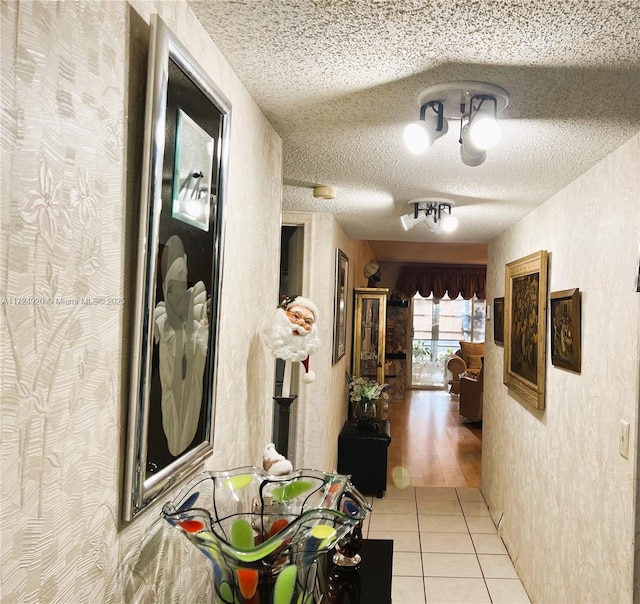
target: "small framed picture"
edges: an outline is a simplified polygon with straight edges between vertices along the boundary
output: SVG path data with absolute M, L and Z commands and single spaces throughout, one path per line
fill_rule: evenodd
M 581 369 L 581 294 L 578 288 L 554 292 L 550 293 L 551 352 L 551 360 L 553 365 L 580 373 Z
M 497 344 L 504 345 L 504 297 L 494 298 L 493 304 L 494 326 L 494 342 Z
M 346 348 L 346 329 L 347 307 L 347 289 L 349 261 L 347 255 L 340 249 L 336 247 L 335 268 L 334 314 L 333 356 L 332 360 L 334 364 L 344 356 Z

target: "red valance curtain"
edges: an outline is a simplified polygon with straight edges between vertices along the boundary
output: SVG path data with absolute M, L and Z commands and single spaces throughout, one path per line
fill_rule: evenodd
M 478 299 L 486 299 L 486 266 L 472 265 L 417 264 L 401 267 L 399 276 L 396 285 L 396 292 L 408 298 L 413 297 L 417 292 L 423 297 L 429 297 L 432 293 L 435 298 L 442 298 L 448 293 L 449 298 L 454 299 L 460 295 L 465 299 L 471 299 L 475 294 Z

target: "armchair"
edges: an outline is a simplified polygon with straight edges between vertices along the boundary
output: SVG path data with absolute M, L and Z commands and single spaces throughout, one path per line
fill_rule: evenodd
M 461 348 L 454 354 L 448 356 L 445 360 L 445 367 L 451 374 L 451 378 L 448 382 L 450 386 L 450 394 L 459 394 L 460 380 L 460 374 L 466 374 L 475 377 L 480 371 L 485 351 L 485 346 L 484 342 L 476 343 L 461 341 L 459 343 Z
M 466 364 L 462 358 L 458 353 L 456 353 L 446 357 L 445 364 L 447 371 L 451 373 L 451 379 L 447 382 L 450 386 L 449 392 L 452 394 L 459 394 L 460 379 L 460 375 L 466 371 Z
M 459 414 L 463 417 L 472 422 L 478 422 L 482 420 L 483 402 L 483 378 L 484 366 L 483 364 L 476 378 L 463 375 L 460 379 Z

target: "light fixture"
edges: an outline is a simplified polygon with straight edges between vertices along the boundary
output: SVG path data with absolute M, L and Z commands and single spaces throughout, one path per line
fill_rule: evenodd
M 404 229 L 408 230 L 420 223 L 424 222 L 434 233 L 439 234 L 442 232 L 452 232 L 458 227 L 458 219 L 451 212 L 454 202 L 448 199 L 428 198 L 422 198 L 420 199 L 413 199 L 408 202 L 412 207 L 412 212 L 408 214 L 401 216 L 401 223 Z
M 404 133 L 405 144 L 413 153 L 423 153 L 439 138 L 448 131 L 448 119 L 460 120 L 460 149 L 462 162 L 470 166 L 482 165 L 486 158 L 486 150 L 494 146 L 499 141 L 501 129 L 496 116 L 509 105 L 509 94 L 500 87 L 489 83 L 470 81 L 460 81 L 439 84 L 423 89 L 418 96 L 418 102 L 420 109 L 420 120 L 406 126 Z
M 435 101 L 424 104 L 420 110 L 420 117 L 419 121 L 408 124 L 405 128 L 404 133 L 404 141 L 409 150 L 416 154 L 422 154 L 431 146 L 436 139 L 444 135 L 448 130 L 448 122 L 444 119 L 443 106 L 441 102 Z
M 487 154 L 486 149 L 481 148 L 474 144 L 472 141 L 470 130 L 470 126 L 467 124 L 461 128 L 461 146 L 460 148 L 461 158 L 464 164 L 470 166 L 476 166 L 481 164 L 486 160 Z

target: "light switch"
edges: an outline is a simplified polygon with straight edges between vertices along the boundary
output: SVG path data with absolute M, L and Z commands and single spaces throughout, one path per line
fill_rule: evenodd
M 619 443 L 619 452 L 621 456 L 628 459 L 629 451 L 630 426 L 627 421 L 621 420 L 620 428 Z

